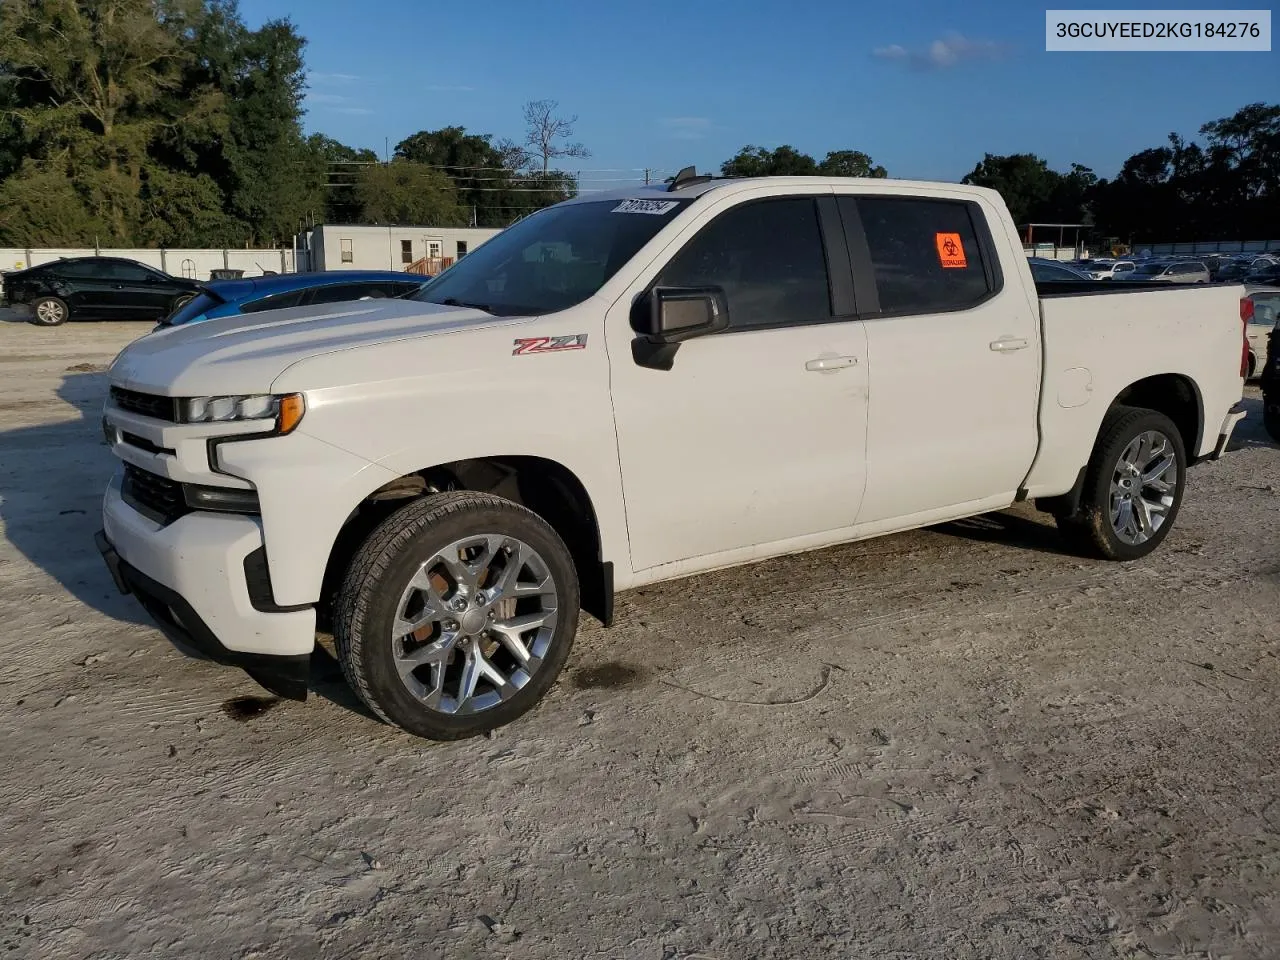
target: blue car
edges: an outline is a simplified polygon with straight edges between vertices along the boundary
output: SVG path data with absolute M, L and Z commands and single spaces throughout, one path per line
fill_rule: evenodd
M 272 275 L 250 278 L 212 281 L 202 284 L 194 298 L 160 321 L 159 328 L 178 326 L 228 316 L 297 306 L 336 303 L 372 298 L 398 297 L 415 291 L 431 278 L 422 275 L 388 271 L 337 271 Z

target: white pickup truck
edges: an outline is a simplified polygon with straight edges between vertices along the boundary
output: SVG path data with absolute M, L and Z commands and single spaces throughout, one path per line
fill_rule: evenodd
M 1157 288 L 1109 283 L 1034 284 L 1013 222 L 996 192 L 951 184 L 817 178 L 711 179 L 685 171 L 669 185 L 571 200 L 521 220 L 406 299 L 273 311 L 155 332 L 128 346 L 113 363 L 103 426 L 122 467 L 107 488 L 99 545 L 120 589 L 134 593 L 170 635 L 289 697 L 305 699 L 318 619 L 331 628 L 346 678 L 375 714 L 420 736 L 448 739 L 471 736 L 517 718 L 545 695 L 566 662 L 582 608 L 608 625 L 616 590 L 965 517 L 1033 499 L 1080 548 L 1117 561 L 1143 557 L 1164 539 L 1177 516 L 1189 464 L 1220 455 L 1242 413 L 1244 342 L 1239 287 Z

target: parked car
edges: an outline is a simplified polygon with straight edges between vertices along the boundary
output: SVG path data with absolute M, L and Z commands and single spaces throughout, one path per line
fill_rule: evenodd
M 1081 270 L 1060 262 L 1039 258 L 1028 258 L 1033 278 L 1037 282 L 1068 281 L 1088 281 L 1094 279 L 1091 275 Z
M 1219 267 L 1214 279 L 1220 282 L 1230 281 L 1239 283 L 1249 271 L 1249 263 L 1236 259 L 1230 259 L 1223 262 Z
M 1273 285 L 1280 284 L 1280 264 L 1269 261 L 1262 261 L 1253 265 L 1243 279 L 1244 284 L 1254 284 Z
M 550 690 L 569 655 L 581 609 L 610 623 L 615 591 L 1000 509 L 1027 499 L 1054 517 L 1071 545 L 1111 560 L 1136 560 L 1156 549 L 1176 522 L 1190 464 L 1222 455 L 1241 417 L 1244 344 L 1239 291 L 1217 285 L 1189 291 L 1116 283 L 1037 294 L 1010 214 L 996 191 L 948 183 L 880 187 L 874 179 L 710 179 L 684 171 L 668 185 L 575 198 L 524 217 L 407 298 L 365 304 L 358 312 L 292 307 L 266 325 L 249 316 L 219 320 L 214 337 L 193 324 L 132 342 L 112 363 L 103 427 L 121 466 L 106 490 L 98 547 L 120 590 L 134 593 L 167 632 L 288 697 L 305 699 L 319 607 L 330 621 L 344 675 L 373 713 L 420 736 L 452 740 L 479 734 L 520 717 Z
M 106 257 L 85 257 L 64 259 L 4 274 L 4 304 L 30 314 L 31 322 L 45 326 L 57 326 L 69 320 L 135 320 L 158 319 L 187 303 L 199 291 L 197 281 L 174 277 L 136 261 Z
M 1118 260 L 1116 261 L 1100 261 L 1090 265 L 1085 271 L 1092 280 L 1106 280 L 1120 278 L 1124 274 L 1135 269 L 1135 265 L 1132 261 Z
M 227 316 L 293 307 L 401 296 L 419 289 L 428 278 L 421 275 L 387 271 L 336 271 L 332 272 L 288 274 L 231 280 L 212 281 L 202 285 L 195 297 L 161 321 L 158 328 L 175 327 Z
M 1246 295 L 1241 303 L 1246 322 L 1246 336 L 1249 348 L 1248 379 L 1261 375 L 1268 359 L 1268 337 L 1280 324 L 1280 288 L 1264 288 L 1251 290 L 1246 287 Z
M 1116 279 L 1145 282 L 1165 282 L 1173 284 L 1197 284 L 1209 282 L 1209 273 L 1204 264 L 1197 261 L 1178 261 L 1162 260 L 1137 263 L 1134 270 L 1125 273 Z

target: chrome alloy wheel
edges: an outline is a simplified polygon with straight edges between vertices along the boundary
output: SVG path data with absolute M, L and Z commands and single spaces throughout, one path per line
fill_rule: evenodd
M 1151 430 L 1136 436 L 1125 449 L 1115 467 L 1110 487 L 1110 510 L 1112 527 L 1120 540 L 1131 545 L 1139 545 L 1151 539 L 1165 522 L 1174 503 L 1178 480 L 1177 460 L 1172 442 L 1162 432 Z
M 38 304 L 36 312 L 39 320 L 45 324 L 56 325 L 62 322 L 65 318 L 65 310 L 58 302 L 51 300 L 44 300 Z
M 409 692 L 429 709 L 446 714 L 470 714 L 489 709 L 511 698 L 539 670 L 553 639 L 557 618 L 558 590 L 545 561 L 530 545 L 512 537 L 484 533 L 455 541 L 426 560 L 417 570 L 400 598 L 392 631 L 392 651 L 396 669 Z

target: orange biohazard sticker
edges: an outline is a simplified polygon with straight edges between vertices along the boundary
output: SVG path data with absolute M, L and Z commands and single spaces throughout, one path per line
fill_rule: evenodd
M 943 268 L 967 268 L 967 263 L 966 255 L 962 244 L 959 233 L 944 233 L 940 232 L 935 234 L 936 247 L 940 263 Z

